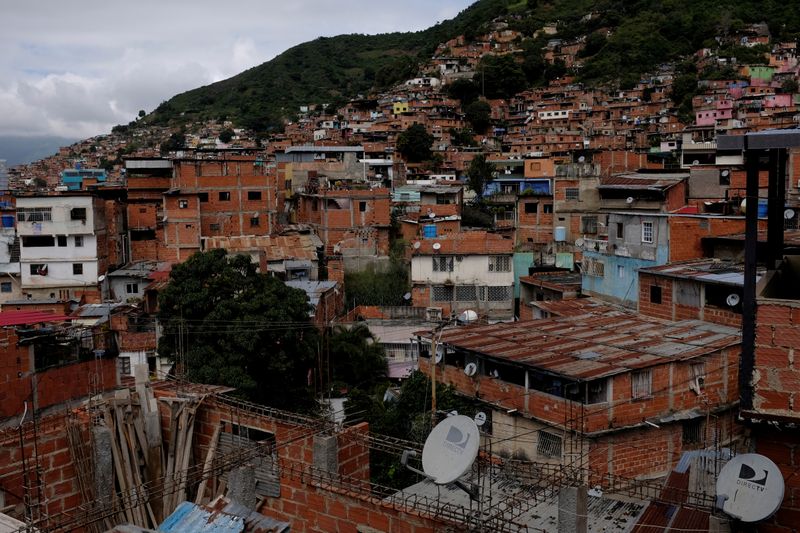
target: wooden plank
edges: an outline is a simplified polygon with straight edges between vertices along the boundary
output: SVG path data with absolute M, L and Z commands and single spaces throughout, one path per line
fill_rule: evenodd
M 117 482 L 119 486 L 120 491 L 123 495 L 127 495 L 127 486 L 126 479 L 122 462 L 121 453 L 116 435 L 116 425 L 110 409 L 104 410 L 104 418 L 106 425 L 109 429 L 111 435 L 112 455 L 115 468 Z M 123 503 L 123 512 L 128 522 L 133 522 L 133 516 L 129 507 Z
M 208 480 L 207 478 L 210 472 L 216 452 L 222 425 L 220 422 L 215 429 L 207 451 L 207 452 L 202 473 L 202 479 L 198 488 L 195 504 L 201 505 L 202 503 Z
M 186 437 L 184 441 L 183 457 L 181 463 L 181 473 L 179 491 L 178 490 L 176 505 L 181 502 L 186 500 L 186 487 L 188 479 L 188 470 L 191 457 L 194 426 L 195 417 L 198 405 L 194 405 L 189 408 L 189 414 L 187 417 L 187 424 Z

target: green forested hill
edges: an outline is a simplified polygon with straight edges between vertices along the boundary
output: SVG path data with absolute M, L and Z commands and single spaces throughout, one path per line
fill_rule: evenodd
M 512 28 L 519 30 L 528 38 L 525 61 L 536 66 L 544 38 L 532 39 L 533 33 L 547 23 L 558 22 L 558 37 L 568 39 L 587 35 L 587 52 L 579 78 L 586 83 L 625 83 L 663 63 L 687 57 L 699 48 L 720 46 L 714 38 L 731 36 L 748 24 L 766 21 L 773 36 L 782 39 L 795 38 L 800 30 L 800 2 L 768 0 L 480 0 L 454 18 L 421 32 L 374 35 L 346 35 L 319 39 L 293 47 L 270 61 L 223 81 L 180 94 L 161 104 L 144 122 L 161 124 L 176 121 L 228 118 L 240 125 L 260 131 L 276 128 L 304 104 L 336 104 L 370 90 L 385 88 L 414 74 L 419 64 L 429 58 L 438 44 L 462 33 L 470 38 L 482 33 L 493 19 L 502 16 Z M 528 76 L 528 82 L 535 83 L 536 76 Z M 607 39 L 606 30 L 613 31 Z

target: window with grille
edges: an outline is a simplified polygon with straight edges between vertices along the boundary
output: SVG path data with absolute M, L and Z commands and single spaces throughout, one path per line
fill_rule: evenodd
M 433 272 L 452 272 L 454 269 L 454 258 L 451 256 L 438 256 L 433 258 Z
M 48 207 L 49 208 L 17 208 L 17 220 L 21 222 L 33 222 L 52 221 L 52 209 Z
M 433 286 L 431 289 L 431 300 L 435 302 L 448 302 L 453 300 L 453 287 L 449 286 Z
M 488 265 L 489 272 L 511 272 L 511 258 L 507 256 L 490 256 L 489 259 L 489 267 Z
M 703 418 L 697 418 L 699 419 L 689 420 L 684 422 L 682 428 L 682 444 L 698 444 L 703 442 Z
M 70 216 L 71 220 L 78 220 L 85 221 L 87 218 L 86 208 L 72 208 L 70 212 Z
M 511 287 L 507 286 L 489 286 L 487 289 L 487 301 L 494 302 L 499 302 L 506 301 L 511 299 Z
M 653 222 L 642 222 L 642 243 L 653 243 Z
M 597 234 L 597 226 L 598 220 L 596 216 L 586 216 L 581 218 L 581 232 L 588 234 Z
M 566 188 L 565 191 L 565 196 L 566 200 L 579 200 L 579 188 Z
M 477 301 L 477 292 L 475 286 L 457 286 L 455 289 L 456 301 L 468 302 Z
M 83 236 L 75 236 L 74 239 L 74 246 L 77 247 L 83 247 L 84 243 L 84 240 Z
M 553 458 L 560 458 L 562 454 L 562 439 L 561 437 L 545 431 L 539 431 L 538 436 L 537 453 L 540 457 Z
M 604 277 L 604 262 L 599 260 L 590 258 L 585 260 L 585 274 L 589 276 L 598 277 Z
M 644 370 L 631 373 L 632 395 L 633 399 L 650 397 L 652 390 L 652 372 L 649 370 Z
M 120 356 L 118 359 L 120 374 L 125 375 L 131 375 L 131 365 L 130 358 Z

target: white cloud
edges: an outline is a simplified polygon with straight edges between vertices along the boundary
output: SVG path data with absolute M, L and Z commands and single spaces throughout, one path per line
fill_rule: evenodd
M 32 2 L 11 2 L 3 6 L 3 30 L 0 35 L 0 135 L 50 134 L 84 138 L 109 131 L 114 124 L 130 122 L 141 108 L 150 111 L 163 101 L 180 92 L 223 79 L 267 61 L 287 48 L 314 38 L 349 33 L 375 33 L 419 30 L 457 14 L 471 2 L 464 0 L 390 2 L 386 0 L 295 0 L 287 3 L 270 0 L 239 0 L 225 4 L 208 0 L 141 0 L 134 2 L 39 0 Z

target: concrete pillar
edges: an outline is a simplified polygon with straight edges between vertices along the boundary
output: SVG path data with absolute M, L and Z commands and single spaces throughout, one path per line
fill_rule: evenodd
M 93 464 L 93 487 L 95 499 L 103 508 L 111 505 L 111 497 L 114 493 L 114 470 L 113 463 L 111 430 L 104 426 L 96 426 L 91 429 L 93 446 L 92 458 Z
M 338 471 L 338 445 L 336 436 L 330 436 L 316 435 L 313 440 L 313 466 L 325 472 L 336 474 Z
M 250 509 L 255 511 L 257 502 L 256 493 L 256 485 L 255 470 L 252 465 L 245 465 L 228 472 L 228 486 L 227 497 L 231 500 L 236 502 Z
M 559 492 L 558 501 L 558 520 L 557 529 L 558 533 L 587 533 L 588 529 L 587 504 L 587 486 L 581 486 L 579 487 L 562 487 Z

